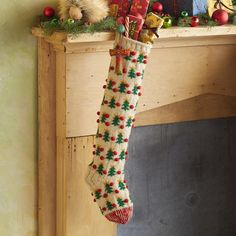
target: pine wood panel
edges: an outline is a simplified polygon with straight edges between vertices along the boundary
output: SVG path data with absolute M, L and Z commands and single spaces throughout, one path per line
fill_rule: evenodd
M 229 96 L 209 94 L 204 94 L 206 95 L 202 95 L 182 101 L 171 104 L 144 112 L 137 114 L 136 119 L 135 125 L 138 126 L 156 125 L 158 124 L 173 123 L 187 121 L 201 120 L 208 119 L 230 117 L 236 116 L 236 96 Z
M 94 203 L 88 186 L 85 181 L 85 177 L 87 172 L 87 168 L 92 160 L 92 156 L 93 146 L 95 139 L 92 135 L 89 137 L 68 139 L 70 143 L 70 156 L 68 156 L 66 167 L 67 171 L 67 187 L 66 196 L 67 200 L 66 215 L 66 236 L 91 236 L 95 235 L 102 236 L 116 236 L 116 225 L 107 221 L 100 211 L 96 203 Z
M 52 48 L 52 46 L 43 39 L 38 39 L 38 115 L 38 121 L 39 125 L 38 130 L 38 141 L 39 145 L 38 154 L 39 155 L 38 160 L 38 221 L 39 227 L 38 232 L 38 236 L 55 236 L 56 234 L 56 180 L 55 176 L 56 172 L 56 126 L 55 121 L 56 117 L 55 98 L 56 91 L 55 72 L 55 53 Z
M 192 47 L 160 48 L 153 49 L 150 57 L 145 76 L 145 80 L 143 86 L 143 95 L 139 103 L 138 112 L 142 112 L 195 97 L 201 95 L 209 93 L 230 96 L 236 95 L 236 84 L 234 66 L 236 59 L 236 44 L 231 45 L 207 45 Z M 66 124 L 67 128 L 66 133 L 67 137 L 83 136 L 88 135 L 95 134 L 96 130 L 96 111 L 99 109 L 103 94 L 102 86 L 105 81 L 108 69 L 110 58 L 107 51 L 103 52 L 94 52 L 74 54 L 67 54 L 67 105 Z
M 236 26 L 228 24 L 228 25 L 221 26 L 217 27 L 213 27 L 201 26 L 193 28 L 189 27 L 172 27 L 168 29 L 160 29 L 160 32 L 161 38 L 168 38 L 191 37 L 210 36 L 227 35 L 227 36 L 236 34 Z M 42 29 L 38 28 L 33 28 L 32 30 L 32 34 L 38 37 L 43 37 L 48 41 L 52 43 L 64 43 L 66 42 L 71 43 L 92 42 L 96 42 L 114 40 L 114 33 L 106 32 L 91 34 L 81 34 L 77 37 L 74 38 L 67 34 L 63 32 L 56 32 L 54 33 L 50 36 L 45 35 Z

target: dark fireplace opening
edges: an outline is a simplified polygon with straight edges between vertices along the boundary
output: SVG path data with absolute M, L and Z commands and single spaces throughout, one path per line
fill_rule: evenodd
M 129 160 L 126 167 L 126 174 L 132 199 L 134 203 L 134 217 L 126 226 L 118 225 L 118 236 L 236 236 L 236 230 L 236 122 L 236 118 L 230 118 L 228 119 L 221 119 L 152 126 L 137 128 L 132 131 L 129 147 Z

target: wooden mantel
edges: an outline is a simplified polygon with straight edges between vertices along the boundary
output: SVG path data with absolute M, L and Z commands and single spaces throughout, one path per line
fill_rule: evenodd
M 76 38 L 69 37 L 66 33 L 58 32 L 50 36 L 45 36 L 40 28 L 33 28 L 32 32 L 38 39 L 38 55 L 39 77 L 38 81 L 39 93 L 39 236 L 116 236 L 116 226 L 104 220 L 97 208 L 94 204 L 84 180 L 86 168 L 92 157 L 92 147 L 96 130 L 96 112 L 99 108 L 103 93 L 102 86 L 106 78 L 110 59 L 108 51 L 113 45 L 114 33 L 107 33 L 83 34 Z M 155 42 L 146 71 L 143 87 L 143 96 L 139 103 L 136 126 L 138 126 L 214 118 L 236 116 L 236 26 L 230 25 L 216 27 L 208 27 L 184 28 L 176 27 L 160 30 L 160 38 Z

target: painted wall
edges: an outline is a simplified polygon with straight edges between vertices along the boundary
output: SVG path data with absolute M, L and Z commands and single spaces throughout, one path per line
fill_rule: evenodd
M 36 194 L 37 146 L 37 120 L 36 93 L 37 89 L 36 84 L 37 79 L 36 60 L 36 41 L 30 34 L 30 28 L 34 21 L 36 15 L 41 11 L 44 6 L 52 3 L 52 1 L 46 0 L 37 1 L 27 0 L 15 1 L 1 0 L 0 15 L 0 112 L 0 210 L 0 236 L 35 236 L 37 227 L 36 208 Z

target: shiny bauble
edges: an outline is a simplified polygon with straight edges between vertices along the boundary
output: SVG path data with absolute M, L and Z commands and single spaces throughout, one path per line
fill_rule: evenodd
M 182 19 L 183 18 L 188 17 L 188 15 L 189 15 L 187 11 L 182 11 L 181 14 Z
M 194 27 L 199 26 L 199 18 L 197 16 L 193 16 L 191 19 L 190 25 L 192 26 L 190 27 Z
M 216 22 L 217 22 L 218 25 L 223 25 L 228 23 L 229 17 L 228 13 L 224 10 L 223 9 L 219 9 L 215 11 L 214 12 L 212 16 L 212 19 Z
M 162 12 L 163 10 L 163 6 L 160 2 L 156 2 L 154 3 L 153 3 L 152 7 L 152 11 L 157 12 Z
M 54 16 L 55 14 L 55 10 L 51 7 L 45 7 L 43 12 L 44 16 L 50 18 Z
M 163 25 L 164 28 L 170 28 L 172 25 L 172 19 L 169 17 L 164 17 L 163 20 L 164 20 Z

